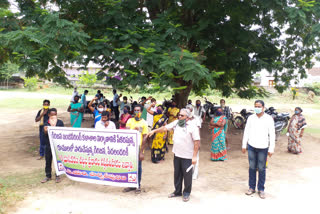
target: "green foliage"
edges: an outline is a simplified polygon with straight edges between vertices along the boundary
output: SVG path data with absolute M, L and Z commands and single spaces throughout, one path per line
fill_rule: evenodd
M 117 76 L 122 78 L 108 78 L 108 83 L 118 88 L 152 88 L 159 91 L 172 88 L 177 95 L 186 96 L 192 91 L 198 95 L 203 95 L 207 89 L 219 89 L 224 96 L 230 96 L 234 93 L 245 99 L 259 94 L 263 96 L 263 92 L 251 86 L 254 74 L 262 69 L 266 69 L 275 76 L 276 88 L 280 91 L 285 91 L 292 79 L 306 77 L 305 69 L 312 67 L 311 59 L 319 49 L 320 19 L 320 5 L 315 1 L 300 0 L 288 1 L 273 0 L 231 1 L 213 0 L 209 1 L 189 0 L 183 1 L 151 0 L 147 1 L 135 0 L 68 0 L 49 0 L 29 1 L 17 0 L 21 13 L 11 14 L 12 20 L 0 14 L 0 29 L 5 29 L 0 32 L 0 63 L 10 58 L 27 70 L 28 77 L 37 75 L 68 85 L 61 67 L 64 63 L 77 61 L 78 64 L 86 65 L 91 61 L 108 70 L 108 74 L 100 73 L 99 79 Z M 55 3 L 61 11 L 56 12 L 43 9 L 47 3 Z M 295 71 L 299 71 L 299 75 L 294 75 Z
M 36 77 L 31 77 L 29 78 L 24 78 L 24 86 L 30 91 L 36 90 L 37 88 L 37 81 L 38 81 Z
M 14 74 L 19 72 L 19 66 L 17 64 L 11 63 L 9 60 L 7 63 L 3 64 L 0 68 L 0 79 L 2 79 L 8 81 L 12 76 Z
M 96 83 L 97 79 L 97 78 L 96 74 L 89 74 L 89 72 L 87 71 L 85 72 L 83 72 L 83 73 L 79 79 L 79 83 L 83 85 L 85 85 L 89 87 L 91 87 Z
M 308 89 L 313 91 L 316 95 L 320 95 L 320 83 L 319 82 L 315 82 L 311 84 L 307 84 L 304 86 L 308 88 Z

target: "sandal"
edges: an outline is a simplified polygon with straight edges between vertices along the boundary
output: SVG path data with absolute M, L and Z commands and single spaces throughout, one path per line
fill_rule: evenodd
M 128 187 L 124 189 L 123 190 L 124 193 L 129 192 L 137 189 L 133 187 Z
M 57 177 L 56 177 L 55 181 L 56 183 L 60 183 L 61 182 L 61 178 L 59 176 Z
M 188 202 L 190 200 L 190 196 L 184 195 L 183 197 L 183 201 L 186 202 Z
M 140 194 L 141 192 L 141 188 L 139 187 L 140 188 L 136 188 L 135 193 L 136 194 Z
M 45 183 L 51 180 L 52 179 L 47 177 L 45 178 L 41 181 L 41 183 Z
M 266 198 L 265 193 L 264 191 L 258 191 L 258 194 L 261 199 L 265 199 Z
M 249 196 L 250 195 L 254 194 L 255 192 L 256 191 L 250 188 L 249 189 L 245 194 Z
M 183 196 L 180 194 L 178 194 L 172 193 L 168 195 L 168 198 L 171 198 Z

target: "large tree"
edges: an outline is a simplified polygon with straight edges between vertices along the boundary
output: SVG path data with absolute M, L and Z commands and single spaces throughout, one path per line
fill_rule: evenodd
M 7 49 L 10 54 L 9 58 L 13 58 L 28 70 L 28 75 L 37 74 L 44 77 L 57 77 L 56 82 L 65 80 L 61 67 L 64 63 L 75 61 L 86 66 L 91 60 L 109 71 L 108 76 L 116 75 L 121 76 L 121 80 L 114 78 L 107 78 L 108 82 L 119 88 L 146 87 L 158 90 L 174 89 L 179 106 L 184 105 L 191 90 L 201 95 L 206 88 L 221 90 L 226 97 L 234 93 L 246 98 L 262 92 L 251 86 L 254 73 L 266 69 L 274 74 L 278 90 L 288 87 L 291 79 L 307 76 L 305 70 L 312 66 L 311 60 L 319 49 L 320 15 L 320 3 L 315 1 L 289 0 L 126 0 L 17 0 L 21 13 L 13 15 L 19 24 L 18 29 L 5 27 L 0 36 L 0 50 Z M 58 6 L 56 11 L 47 9 L 50 4 Z M 104 73 L 100 72 L 100 78 L 104 78 Z M 0 16 L 4 21 L 9 17 Z

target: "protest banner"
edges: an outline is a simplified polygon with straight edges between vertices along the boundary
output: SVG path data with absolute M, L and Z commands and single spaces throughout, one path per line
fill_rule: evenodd
M 76 181 L 124 187 L 138 187 L 138 164 L 140 140 L 140 133 L 135 130 L 110 130 L 106 129 L 102 130 L 78 128 L 58 127 L 48 127 L 48 132 L 53 158 L 53 160 L 57 175 L 65 174 L 69 178 Z

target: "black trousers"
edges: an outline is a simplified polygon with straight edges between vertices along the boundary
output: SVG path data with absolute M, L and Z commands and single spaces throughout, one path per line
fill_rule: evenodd
M 119 106 L 116 106 L 114 107 L 115 119 L 117 123 L 119 120 L 119 114 L 120 114 L 119 110 Z
M 174 194 L 177 195 L 182 195 L 182 183 L 184 180 L 184 186 L 183 195 L 188 196 L 190 195 L 192 186 L 192 174 L 193 170 L 192 169 L 188 172 L 185 171 L 192 165 L 192 159 L 186 159 L 175 156 L 174 157 L 174 182 L 175 190 Z
M 46 143 L 45 148 L 45 171 L 46 177 L 51 178 L 52 176 L 52 155 L 51 148 L 49 143 Z M 56 176 L 57 178 L 57 175 Z

